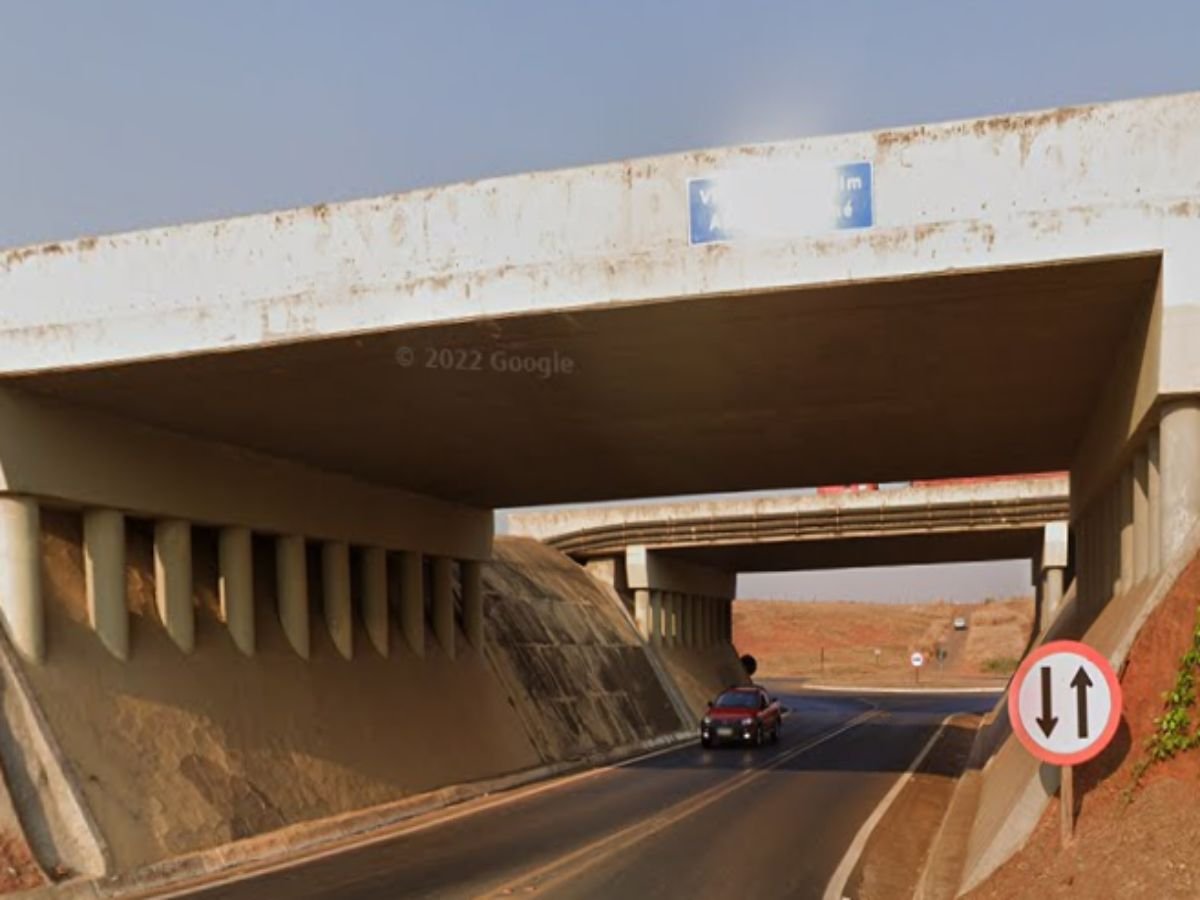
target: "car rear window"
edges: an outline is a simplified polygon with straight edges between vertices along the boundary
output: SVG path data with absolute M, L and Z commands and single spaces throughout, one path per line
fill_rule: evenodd
M 738 692 L 727 692 L 719 695 L 715 702 L 714 706 L 721 708 L 756 708 L 759 704 L 758 696 L 751 692 L 742 691 Z

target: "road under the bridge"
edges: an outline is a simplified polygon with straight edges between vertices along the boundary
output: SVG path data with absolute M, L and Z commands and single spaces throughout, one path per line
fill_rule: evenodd
M 781 693 L 790 710 L 780 744 L 753 749 L 702 749 L 696 744 L 595 773 L 462 816 L 453 813 L 401 828 L 395 836 L 206 887 L 197 886 L 184 895 L 199 898 L 390 898 L 401 896 L 464 898 L 523 896 L 594 898 L 756 897 L 820 898 L 861 827 L 949 714 L 984 711 L 994 705 L 995 695 L 834 695 Z

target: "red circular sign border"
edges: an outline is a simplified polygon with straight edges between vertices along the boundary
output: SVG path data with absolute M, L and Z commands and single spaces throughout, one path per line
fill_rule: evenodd
M 1009 686 L 1008 711 L 1012 730 L 1019 740 L 1032 755 L 1046 763 L 1063 766 L 1074 766 L 1095 758 L 1109 745 L 1119 726 L 1123 709 L 1123 697 L 1119 681 L 1108 660 L 1098 651 L 1088 645 L 1075 641 L 1061 640 L 1046 644 L 1034 651 L 1022 662 Z M 1112 701 L 1112 710 L 1106 728 L 1092 745 L 1076 753 L 1067 755 L 1054 753 L 1037 744 L 1025 728 L 1019 716 L 1019 701 L 1020 689 L 1029 673 L 1036 664 L 1048 656 L 1064 652 L 1069 652 L 1083 657 L 1095 665 L 1104 676 L 1109 688 Z

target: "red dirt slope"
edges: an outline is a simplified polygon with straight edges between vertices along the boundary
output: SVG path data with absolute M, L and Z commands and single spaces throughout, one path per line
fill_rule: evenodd
M 1027 846 L 970 896 L 971 900 L 997 900 L 1019 896 L 1044 898 L 1200 898 L 1200 749 L 1149 768 L 1139 787 L 1131 791 L 1134 771 L 1163 707 L 1162 695 L 1174 685 L 1181 657 L 1190 644 L 1200 605 L 1200 556 L 1191 563 L 1138 636 L 1121 678 L 1125 702 L 1124 722 L 1112 744 L 1101 756 L 1077 769 L 1079 815 L 1075 841 L 1065 851 L 1060 847 L 1057 803 L 1052 803 Z

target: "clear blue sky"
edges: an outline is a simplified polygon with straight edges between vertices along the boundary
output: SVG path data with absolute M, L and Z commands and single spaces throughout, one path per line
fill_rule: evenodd
M 855 130 L 1200 88 L 1200 2 L 1056 2 L 710 2 L 593 0 L 365 2 L 206 0 L 202 2 L 6 0 L 0 4 L 0 247 L 384 193 L 445 182 L 708 146 Z M 1005 583 L 973 577 L 947 582 L 950 591 L 1005 592 Z M 1010 565 L 1007 585 L 1023 585 L 1028 576 Z M 907 596 L 918 581 L 903 578 L 897 590 Z

